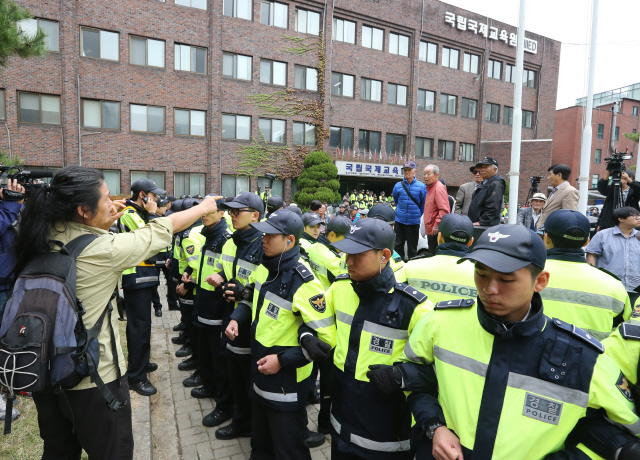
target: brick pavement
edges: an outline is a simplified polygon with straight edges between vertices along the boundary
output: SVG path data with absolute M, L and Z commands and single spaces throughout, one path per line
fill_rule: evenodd
M 193 399 L 190 394 L 191 389 L 183 386 L 182 381 L 190 375 L 191 371 L 178 371 L 177 366 L 181 359 L 175 357 L 175 352 L 180 346 L 171 343 L 170 338 L 178 334 L 171 329 L 179 320 L 179 312 L 166 310 L 166 298 L 161 289 L 160 295 L 164 305 L 162 318 L 153 317 L 151 345 L 151 361 L 159 363 L 159 369 L 150 375 L 150 380 L 159 389 L 158 393 L 150 398 L 152 458 L 156 460 L 160 459 L 175 460 L 176 458 L 186 460 L 244 460 L 250 457 L 250 441 L 247 437 L 229 441 L 215 439 L 215 429 L 202 426 L 202 418 L 213 410 L 215 403 L 212 399 Z M 311 450 L 312 460 L 321 460 L 330 459 L 330 437 L 326 435 L 327 441 L 321 446 Z M 317 427 L 318 406 L 308 406 L 309 427 L 313 432 Z

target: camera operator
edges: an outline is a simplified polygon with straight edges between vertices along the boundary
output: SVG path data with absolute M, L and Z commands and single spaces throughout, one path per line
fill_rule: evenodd
M 8 200 L 3 193 L 5 188 L 0 188 L 0 220 L 0 324 L 1 322 L 5 304 L 13 286 L 14 277 L 12 272 L 15 264 L 15 259 L 12 247 L 16 232 L 15 227 L 15 223 L 21 210 L 24 199 L 16 201 Z M 7 190 L 19 193 L 24 193 L 25 189 L 15 180 L 9 180 L 6 186 Z
M 20 228 L 15 240 L 16 260 L 15 274 L 19 275 L 31 259 L 52 250 L 51 241 L 57 240 L 65 244 L 84 234 L 92 233 L 98 236 L 76 259 L 76 296 L 83 301 L 86 312 L 82 317 L 87 330 L 94 326 L 110 299 L 123 271 L 144 261 L 170 244 L 173 232 L 183 230 L 203 215 L 217 211 L 216 198 L 207 198 L 200 205 L 188 210 L 152 220 L 147 224 L 131 232 L 115 234 L 107 232 L 112 224 L 123 215 L 124 200 L 111 201 L 103 175 L 99 170 L 71 165 L 59 171 L 48 185 L 38 188 L 27 202 L 20 221 Z M 109 389 L 125 406 L 114 412 L 105 403 L 104 397 L 88 376 L 77 386 L 60 394 L 43 392 L 32 394 L 37 409 L 40 435 L 44 442 L 43 458 L 79 458 L 83 448 L 92 460 L 133 459 L 133 443 L 131 410 L 125 360 L 121 349 L 117 316 L 111 315 L 111 324 L 105 320 L 98 336 L 100 347 L 98 373 Z
M 617 225 L 612 216 L 613 210 L 613 200 L 612 185 L 609 184 L 610 171 L 607 170 L 603 178 L 598 181 L 597 186 L 598 192 L 606 197 L 603 207 L 598 219 L 597 227 L 601 230 L 613 227 Z M 622 196 L 622 206 L 627 207 L 631 207 L 640 211 L 639 200 L 640 202 L 640 182 L 635 181 L 635 175 L 633 171 L 622 171 L 620 181 Z

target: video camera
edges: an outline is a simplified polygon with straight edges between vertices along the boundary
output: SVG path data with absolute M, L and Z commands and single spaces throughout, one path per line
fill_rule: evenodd
M 625 153 L 614 151 L 611 156 L 604 159 L 606 163 L 606 168 L 611 174 L 614 179 L 616 175 L 620 177 L 621 173 L 627 169 L 623 161 L 632 159 L 633 155 L 628 153 L 628 147 Z
M 6 200 L 12 200 L 19 201 L 25 197 L 29 197 L 37 188 L 45 185 L 44 181 L 39 181 L 39 179 L 53 177 L 53 172 L 47 171 L 31 171 L 25 170 L 20 166 L 0 166 L 0 188 L 4 189 L 3 194 Z M 9 180 L 16 180 L 18 184 L 25 188 L 25 193 L 21 194 L 14 192 L 10 193 L 7 189 L 7 184 Z

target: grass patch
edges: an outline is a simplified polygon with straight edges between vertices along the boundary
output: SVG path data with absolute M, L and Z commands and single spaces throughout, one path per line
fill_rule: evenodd
M 39 435 L 39 430 L 37 418 L 37 411 L 34 403 L 32 399 L 27 397 L 18 396 L 18 403 L 16 407 L 21 413 L 20 417 L 12 422 L 12 430 L 11 434 L 5 436 L 0 433 L 0 459 L 23 460 L 34 460 L 42 457 L 43 449 L 43 442 Z M 126 322 L 119 322 L 119 330 L 122 348 L 126 360 L 128 354 L 126 336 Z M 88 459 L 87 455 L 83 450 L 81 459 Z M 2 431 L 4 428 L 4 421 L 0 421 Z

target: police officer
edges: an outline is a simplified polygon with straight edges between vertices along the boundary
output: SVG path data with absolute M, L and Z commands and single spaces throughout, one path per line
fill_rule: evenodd
M 221 336 L 223 332 L 222 327 L 225 311 L 226 302 L 223 296 L 222 286 L 216 287 L 207 282 L 207 278 L 218 271 L 217 264 L 224 245 L 231 237 L 224 215 L 225 211 L 219 208 L 224 204 L 224 200 L 218 200 L 218 211 L 201 217 L 204 228 L 200 231 L 205 240 L 202 246 L 197 279 L 197 289 L 194 301 L 194 322 L 197 327 L 199 351 L 198 355 L 199 361 L 197 374 L 194 378 L 194 384 L 201 383 L 202 387 L 191 389 L 191 396 L 198 398 L 214 398 L 216 402 L 216 410 L 227 414 L 232 413 L 234 404 L 228 377 L 228 367 L 226 356 L 221 353 Z
M 156 261 L 156 265 L 159 272 L 164 272 L 167 289 L 167 299 L 169 307 L 177 304 L 177 298 L 175 288 L 173 291 L 169 290 L 169 284 L 170 273 L 169 269 L 166 265 L 166 261 L 170 259 L 172 247 L 170 245 L 166 250 L 159 253 Z M 157 203 L 156 216 L 159 217 L 165 216 L 167 212 L 167 206 L 171 204 L 168 199 L 163 197 L 159 197 Z M 156 317 L 162 317 L 162 305 L 159 298 L 158 287 L 156 287 L 154 291 L 152 301 Z
M 260 267 L 250 275 L 248 289 L 239 283 L 229 283 L 226 295 L 233 294 L 232 298 L 237 299 L 242 295 L 244 299 L 233 312 L 225 333 L 233 342 L 238 338 L 241 325 L 251 323 L 251 395 L 253 399 L 252 460 L 274 459 L 281 460 L 292 460 L 311 459 L 309 449 L 305 443 L 307 414 L 305 408 L 311 382 L 312 363 L 298 343 L 298 329 L 300 320 L 315 331 L 319 339 L 331 346 L 335 346 L 335 322 L 332 314 L 326 307 L 322 286 L 307 265 L 301 262 L 299 243 L 304 227 L 300 218 L 292 212 L 283 210 L 272 214 L 266 222 L 253 223 L 252 227 L 264 234 L 262 241 L 264 253 Z
M 388 223 L 391 227 L 393 229 L 395 225 L 395 211 L 389 205 L 376 204 L 369 211 L 367 217 L 381 220 Z M 390 264 L 397 282 L 407 282 L 404 262 L 399 254 L 394 249 L 391 257 Z M 344 267 L 346 270 L 346 264 L 345 259 L 343 256 Z
M 341 264 L 342 254 L 332 246 L 334 242 L 342 240 L 351 228 L 351 222 L 348 218 L 341 216 L 336 216 L 327 224 L 326 235 L 320 234 L 316 243 L 309 245 L 306 251 L 309 259 L 309 264 L 314 274 L 322 284 L 325 291 L 329 288 L 337 276 L 346 272 L 346 265 Z
M 214 286 L 222 286 L 224 291 L 227 284 L 247 286 L 249 277 L 257 270 L 263 256 L 262 233 L 250 225 L 259 221 L 264 210 L 262 201 L 257 195 L 249 192 L 242 192 L 231 201 L 220 207 L 230 212 L 235 231 L 230 239 L 224 245 L 216 266 L 219 272 L 208 276 L 206 280 Z M 251 436 L 251 404 L 247 397 L 250 390 L 251 356 L 249 324 L 241 324 L 239 331 L 239 338 L 233 341 L 225 340 L 229 380 L 235 405 L 233 413 L 217 408 L 203 418 L 203 424 L 208 427 L 219 426 L 231 417 L 233 422 L 215 431 L 216 438 L 226 440 Z M 223 330 L 227 327 L 232 313 L 238 305 L 237 299 L 227 299 Z
M 416 458 L 454 459 L 459 458 L 587 458 L 575 446 L 565 444 L 566 438 L 580 419 L 586 415 L 588 408 L 602 409 L 610 420 L 625 425 L 637 423 L 638 419 L 628 401 L 616 385 L 620 372 L 596 339 L 572 325 L 544 315 L 541 293 L 548 284 L 549 273 L 545 271 L 546 251 L 542 240 L 531 230 L 519 225 L 499 225 L 484 231 L 472 252 L 461 259 L 475 261 L 475 282 L 478 293 L 477 303 L 471 299 L 441 302 L 421 320 L 410 337 L 400 361 L 409 363 L 400 365 L 401 384 L 409 391 L 421 379 L 414 370 L 421 369 L 437 375 L 437 397 L 431 392 L 413 392 L 408 399 L 421 435 Z
M 265 216 L 261 221 L 267 220 L 268 216 L 279 209 L 283 209 L 285 207 L 285 203 L 282 197 L 278 195 L 273 195 L 268 198 L 266 205 L 266 211 Z
M 321 225 L 322 219 L 315 213 L 311 212 L 307 212 L 302 216 L 302 220 L 304 225 L 304 232 L 301 237 L 300 242 L 301 247 L 305 252 L 313 244 L 317 243 L 321 230 Z
M 353 459 L 382 460 L 411 458 L 409 451 L 410 412 L 403 393 L 398 389 L 389 395 L 382 394 L 370 381 L 368 374 L 370 364 L 391 364 L 398 359 L 418 319 L 433 307 L 424 294 L 405 284 L 397 282 L 389 263 L 395 242 L 395 234 L 390 225 L 378 219 L 367 218 L 354 224 L 345 238 L 334 243 L 334 247 L 347 254 L 348 273 L 337 277 L 327 294 L 327 309 L 335 311 L 337 330 L 337 342 L 334 358 L 336 380 L 331 411 L 332 435 L 332 449 L 331 456 L 332 460 Z
M 149 362 L 150 355 L 151 313 L 153 292 L 159 284 L 158 270 L 154 261 L 148 260 L 123 272 L 122 284 L 127 320 L 128 367 L 127 372 L 130 388 L 144 396 L 149 396 L 157 393 L 156 388 L 148 381 L 147 373 L 157 370 L 157 364 Z M 132 184 L 132 198 L 127 200 L 123 215 L 120 219 L 120 232 L 132 232 L 144 226 L 149 222 L 150 215 L 154 215 L 157 207 L 157 196 L 166 194 L 165 190 L 160 189 L 151 179 L 139 179 Z
M 605 338 L 622 322 L 629 319 L 631 315 L 631 307 L 628 295 L 621 281 L 613 276 L 586 263 L 584 248 L 589 242 L 590 223 L 587 217 L 576 211 L 564 209 L 557 210 L 550 214 L 545 223 L 544 234 L 544 242 L 547 249 L 547 263 L 545 268 L 550 274 L 549 286 L 540 293 L 545 304 L 545 314 L 550 317 L 555 317 L 579 327 L 600 340 Z
M 407 278 L 407 283 L 429 296 L 433 303 L 477 296 L 474 280 L 474 268 L 472 264 L 466 263 L 458 265 L 460 258 L 467 255 L 470 247 L 473 243 L 473 224 L 467 216 L 449 213 L 443 217 L 438 229 L 436 254 L 431 257 L 422 257 L 414 258 L 405 265 L 405 274 Z

